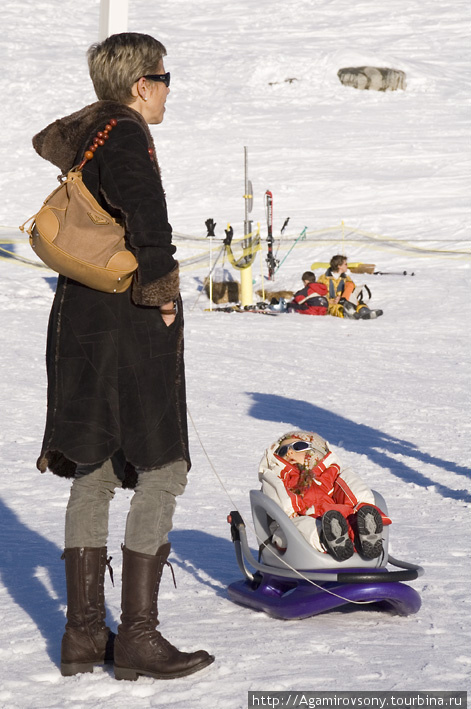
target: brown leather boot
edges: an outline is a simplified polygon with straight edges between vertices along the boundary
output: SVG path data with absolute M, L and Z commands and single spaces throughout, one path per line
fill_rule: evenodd
M 61 648 L 61 675 L 70 676 L 80 673 L 93 672 L 93 665 L 113 662 L 113 651 L 114 635 L 104 622 L 106 614 L 104 595 L 104 577 L 107 564 L 107 548 L 83 548 L 75 547 L 65 549 L 62 557 L 65 561 L 67 593 L 67 622 Z
M 198 671 L 215 661 L 213 656 L 202 650 L 192 653 L 181 652 L 167 641 L 156 629 L 158 622 L 158 608 L 157 604 L 160 581 L 163 568 L 167 561 L 170 548 L 170 543 L 160 546 L 155 556 L 132 551 L 123 546 L 122 599 L 122 613 L 114 650 L 114 670 L 116 679 L 136 680 L 140 674 L 158 679 L 170 679 L 182 677 Z

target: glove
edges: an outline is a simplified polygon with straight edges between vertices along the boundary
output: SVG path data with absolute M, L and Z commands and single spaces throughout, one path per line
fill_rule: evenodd
M 216 224 L 212 218 L 206 220 L 205 223 L 207 230 L 207 237 L 210 237 L 215 236 L 214 229 L 215 231 Z
M 233 236 L 233 229 L 234 228 L 230 227 L 229 228 L 225 230 L 226 237 L 224 241 L 225 246 L 229 246 L 231 243 Z

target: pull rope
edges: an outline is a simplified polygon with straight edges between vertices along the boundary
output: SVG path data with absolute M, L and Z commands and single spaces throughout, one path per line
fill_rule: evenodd
M 292 571 L 300 578 L 317 588 L 325 592 L 346 602 L 358 605 L 366 605 L 374 603 L 376 601 L 357 601 L 349 599 L 321 585 L 316 583 L 307 577 L 298 570 L 289 564 L 284 558 L 276 556 L 283 564 Z M 197 429 L 190 411 L 187 407 L 188 415 L 203 452 L 214 474 L 232 505 L 234 510 L 240 513 L 237 505 L 231 496 L 215 467 L 204 445 Z M 253 526 L 249 523 L 247 525 L 253 533 L 260 547 L 264 542 L 260 538 Z M 275 552 L 269 547 L 265 547 L 275 556 Z
M 202 450 L 210 466 L 218 481 L 232 505 L 239 512 L 236 502 L 232 498 L 230 494 L 213 464 L 211 459 L 208 454 L 197 429 L 192 416 L 188 408 L 187 409 L 189 418 L 191 422 L 199 442 Z

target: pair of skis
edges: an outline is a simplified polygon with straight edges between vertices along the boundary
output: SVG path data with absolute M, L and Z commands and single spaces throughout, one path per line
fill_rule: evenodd
M 261 307 L 257 305 L 244 307 L 236 305 L 214 307 L 210 309 L 206 307 L 205 311 L 231 313 L 235 312 L 238 313 L 249 313 L 266 315 L 271 316 L 277 316 L 281 313 L 271 311 L 265 303 L 264 304 L 262 304 L 266 307 Z
M 273 251 L 274 238 L 273 235 L 273 195 L 271 191 L 267 190 L 265 194 L 267 229 L 267 238 L 268 252 L 266 257 L 266 261 L 268 268 L 268 280 L 274 280 L 275 273 L 279 264 L 279 260 L 276 257 Z M 281 233 L 282 235 L 290 219 L 288 216 L 285 221 L 281 229 Z
M 266 257 L 266 261 L 268 268 L 268 279 L 273 280 L 276 268 L 278 264 L 273 252 L 273 245 L 274 241 L 273 234 L 273 196 L 271 191 L 267 190 L 265 194 L 266 206 L 267 232 L 267 238 L 268 252 Z

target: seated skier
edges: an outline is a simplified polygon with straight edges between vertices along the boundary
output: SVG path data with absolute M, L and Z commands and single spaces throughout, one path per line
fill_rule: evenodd
M 344 466 L 325 440 L 315 432 L 293 431 L 282 436 L 266 450 L 259 467 L 259 478 L 262 484 L 262 492 L 275 501 L 292 520 L 300 532 L 316 550 L 328 553 L 339 562 L 351 557 L 355 550 L 365 559 L 377 558 L 383 553 L 382 538 L 383 526 L 392 522 L 374 503 L 374 495 L 370 488 L 350 469 Z M 272 541 L 279 550 L 287 546 L 275 521 L 272 530 Z
M 310 271 L 305 271 L 302 276 L 304 287 L 295 293 L 292 300 L 288 305 L 288 310 L 292 312 L 297 312 L 302 314 L 317 315 L 326 315 L 328 310 L 327 289 L 326 284 L 316 283 L 316 279 L 315 274 Z
M 371 292 L 367 286 L 361 286 L 357 287 L 348 274 L 348 261 L 346 256 L 336 255 L 331 258 L 329 269 L 319 277 L 318 283 L 326 285 L 328 292 L 328 313 L 337 317 L 355 319 L 372 319 L 383 315 L 383 310 L 371 310 L 367 304 L 371 296 Z

